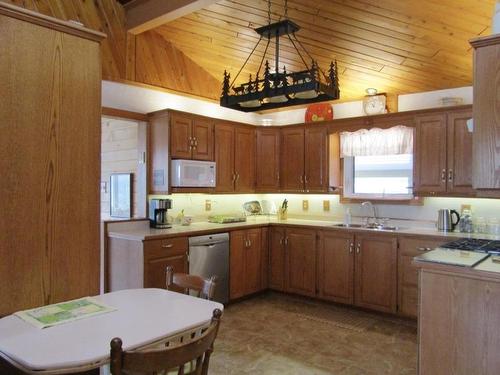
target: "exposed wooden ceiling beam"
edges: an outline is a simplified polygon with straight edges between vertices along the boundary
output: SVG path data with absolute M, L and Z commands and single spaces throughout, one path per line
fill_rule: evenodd
M 126 23 L 127 31 L 133 34 L 139 34 L 181 17 L 206 7 L 216 2 L 217 0 L 136 0 L 125 3 L 126 15 Z

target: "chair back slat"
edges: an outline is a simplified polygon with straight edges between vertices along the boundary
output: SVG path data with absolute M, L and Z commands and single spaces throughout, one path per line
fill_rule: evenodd
M 207 375 L 210 356 L 213 350 L 213 344 L 217 336 L 222 312 L 218 309 L 213 311 L 213 316 L 209 326 L 203 330 L 202 334 L 192 339 L 190 334 L 186 337 L 182 336 L 185 340 L 177 345 L 168 345 L 164 343 L 161 349 L 129 351 L 122 351 L 122 339 L 114 338 L 111 342 L 111 353 L 110 370 L 112 375 L 139 374 L 155 374 L 162 371 L 166 371 L 178 368 L 178 375 L 184 375 L 184 365 L 192 361 L 195 363 L 195 368 L 190 370 L 190 374 Z
M 182 273 L 174 273 L 174 267 L 168 266 L 166 270 L 166 287 L 168 291 L 177 288 L 179 288 L 183 290 L 185 294 L 189 294 L 194 291 L 197 297 L 212 300 L 215 292 L 217 277 L 213 276 L 209 279 L 205 279 L 199 276 Z

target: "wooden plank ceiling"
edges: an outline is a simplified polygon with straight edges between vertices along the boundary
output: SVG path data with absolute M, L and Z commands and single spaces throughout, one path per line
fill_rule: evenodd
M 342 101 L 358 99 L 364 96 L 366 87 L 373 87 L 393 95 L 472 85 L 472 52 L 467 40 L 477 36 L 489 34 L 495 0 L 290 0 L 288 4 L 288 17 L 303 27 L 296 35 L 325 70 L 332 58 L 338 61 Z M 267 24 L 267 1 L 257 0 L 223 0 L 206 8 L 159 27 L 153 30 L 163 37 L 221 81 L 224 68 L 234 77 L 259 39 L 253 28 Z M 288 71 L 304 67 L 289 42 L 283 41 L 280 65 L 286 65 Z M 247 81 L 250 74 L 255 75 L 266 45 L 262 42 L 237 81 Z M 271 7 L 272 22 L 281 19 L 284 13 L 284 0 L 272 0 Z M 270 62 L 274 61 L 274 48 L 269 48 L 267 56 Z
M 490 26 L 495 0 L 288 0 L 288 16 L 302 27 L 297 36 L 325 70 L 332 59 L 338 60 L 342 101 L 359 99 L 364 96 L 366 87 L 374 87 L 383 92 L 393 95 L 472 85 L 472 51 L 467 41 L 475 36 L 491 34 Z M 86 26 L 106 33 L 108 37 L 102 44 L 103 74 L 104 79 L 135 81 L 217 101 L 220 92 L 223 71 L 227 68 L 233 78 L 259 39 L 253 28 L 267 24 L 267 0 L 222 0 L 198 11 L 136 36 L 126 33 L 126 13 L 122 5 L 126 0 L 1 0 L 62 19 L 78 20 Z M 292 70 L 303 68 L 302 63 L 290 44 L 283 40 L 281 64 Z M 256 72 L 264 51 L 263 42 L 240 76 L 241 82 Z M 271 19 L 275 22 L 284 16 L 284 0 L 271 0 Z M 273 51 L 266 56 L 273 63 Z

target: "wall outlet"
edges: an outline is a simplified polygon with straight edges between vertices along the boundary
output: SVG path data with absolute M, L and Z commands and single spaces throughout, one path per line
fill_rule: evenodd
M 308 210 L 309 206 L 309 204 L 308 200 L 303 200 L 302 205 L 303 210 Z
M 330 211 L 330 201 L 328 200 L 323 200 L 323 210 L 326 211 Z
M 212 205 L 212 204 L 211 200 L 205 200 L 205 211 L 211 211 Z
M 469 204 L 462 204 L 461 207 L 460 212 L 463 212 L 465 210 L 470 210 L 471 212 L 472 206 Z

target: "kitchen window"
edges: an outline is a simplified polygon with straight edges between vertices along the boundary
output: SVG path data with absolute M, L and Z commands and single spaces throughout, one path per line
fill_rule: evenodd
M 387 129 L 364 129 L 354 132 L 341 132 L 340 139 L 341 158 L 343 158 L 344 182 L 343 196 L 347 198 L 360 199 L 395 200 L 407 200 L 413 198 L 412 188 L 413 184 L 413 128 L 402 126 L 398 126 Z

